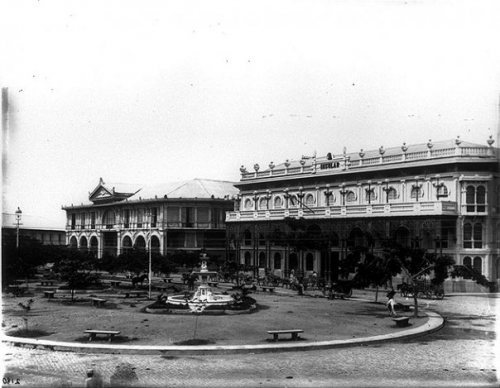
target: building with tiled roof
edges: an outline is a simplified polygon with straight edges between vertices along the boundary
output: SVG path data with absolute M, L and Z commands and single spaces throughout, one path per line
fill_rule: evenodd
M 500 276 L 500 221 L 498 148 L 493 147 L 494 140 L 490 137 L 485 145 L 466 142 L 459 139 L 426 143 L 385 148 L 381 146 L 372 150 L 349 152 L 345 149 L 339 154 L 304 156 L 300 159 L 277 164 L 271 162 L 265 169 L 256 164 L 251 171 L 241 165 L 241 180 L 234 185 L 240 190 L 235 210 L 227 214 L 227 230 L 232 250 L 230 254 L 242 263 L 257 266 L 262 273 L 266 270 L 283 277 L 287 277 L 292 269 L 307 276 L 314 271 L 330 282 L 338 278 L 338 262 L 346 258 L 350 250 L 356 247 L 364 247 L 374 252 L 381 251 L 384 240 L 393 240 L 405 246 L 421 247 L 429 251 L 452 256 L 456 263 L 474 268 L 492 282 L 498 283 Z M 278 238 L 290 231 L 290 223 L 292 219 L 301 220 L 306 229 L 303 238 L 308 239 L 308 249 L 293 247 Z M 478 291 L 478 285 L 466 279 L 455 279 L 447 282 L 447 291 Z
M 19 236 L 32 238 L 37 240 L 44 244 L 55 245 L 66 245 L 66 235 L 64 225 L 57 221 L 34 215 L 28 214 L 22 214 L 19 224 Z M 3 244 L 10 243 L 16 239 L 18 224 L 15 213 L 3 212 L 2 215 L 2 240 Z
M 101 178 L 97 186 L 89 193 L 88 202 L 77 205 L 64 206 L 67 215 L 66 236 L 68 244 L 75 248 L 93 250 L 100 258 L 105 253 L 117 255 L 133 247 L 148 249 L 150 243 L 152 251 L 165 255 L 179 251 L 206 251 L 209 255 L 224 258 L 226 250 L 225 239 L 225 212 L 234 208 L 233 198 L 238 192 L 232 182 L 204 179 L 196 179 L 150 186 L 118 183 L 107 183 Z

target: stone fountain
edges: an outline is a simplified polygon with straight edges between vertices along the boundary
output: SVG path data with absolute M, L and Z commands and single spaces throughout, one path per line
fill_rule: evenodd
M 208 258 L 205 253 L 201 258 L 201 269 L 194 273 L 198 275 L 201 284 L 199 286 L 191 299 L 186 299 L 184 295 L 176 295 L 168 297 L 166 303 L 172 305 L 187 305 L 192 312 L 197 313 L 202 313 L 207 308 L 224 309 L 231 306 L 235 303 L 235 299 L 229 295 L 214 294 L 211 288 L 207 283 L 216 276 L 217 272 L 208 270 L 207 263 Z

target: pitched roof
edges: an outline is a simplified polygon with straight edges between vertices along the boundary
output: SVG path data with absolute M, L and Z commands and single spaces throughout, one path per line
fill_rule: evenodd
M 223 198 L 228 196 L 230 198 L 238 193 L 238 189 L 234 187 L 233 182 L 195 178 L 191 180 L 167 183 L 158 185 L 145 186 L 135 194 L 128 199 L 131 200 L 135 200 L 140 198 L 145 199 L 151 199 L 156 197 L 161 198 L 166 195 L 169 198 Z

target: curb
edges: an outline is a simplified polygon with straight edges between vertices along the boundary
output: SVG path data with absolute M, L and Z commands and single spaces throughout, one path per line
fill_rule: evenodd
M 336 340 L 312 342 L 273 344 L 241 345 L 232 345 L 218 346 L 214 345 L 198 346 L 164 346 L 84 344 L 23 338 L 1 335 L 0 339 L 4 343 L 9 343 L 15 346 L 46 349 L 56 351 L 87 353 L 127 354 L 150 355 L 192 355 L 221 354 L 239 354 L 317 350 L 357 346 L 419 337 L 440 330 L 444 325 L 444 318 L 437 313 L 428 311 L 426 315 L 430 318 L 424 325 L 390 334 L 386 334 L 370 337 L 356 338 L 344 340 Z

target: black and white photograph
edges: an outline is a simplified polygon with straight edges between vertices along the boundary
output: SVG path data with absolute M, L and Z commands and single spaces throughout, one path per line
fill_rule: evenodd
M 0 368 L 3 386 L 71 388 L 152 387 L 499 387 L 500 346 L 497 338 L 500 291 L 500 2 L 493 0 L 84 0 L 1 0 L 0 5 L 0 74 L 2 142 L 2 226 Z

